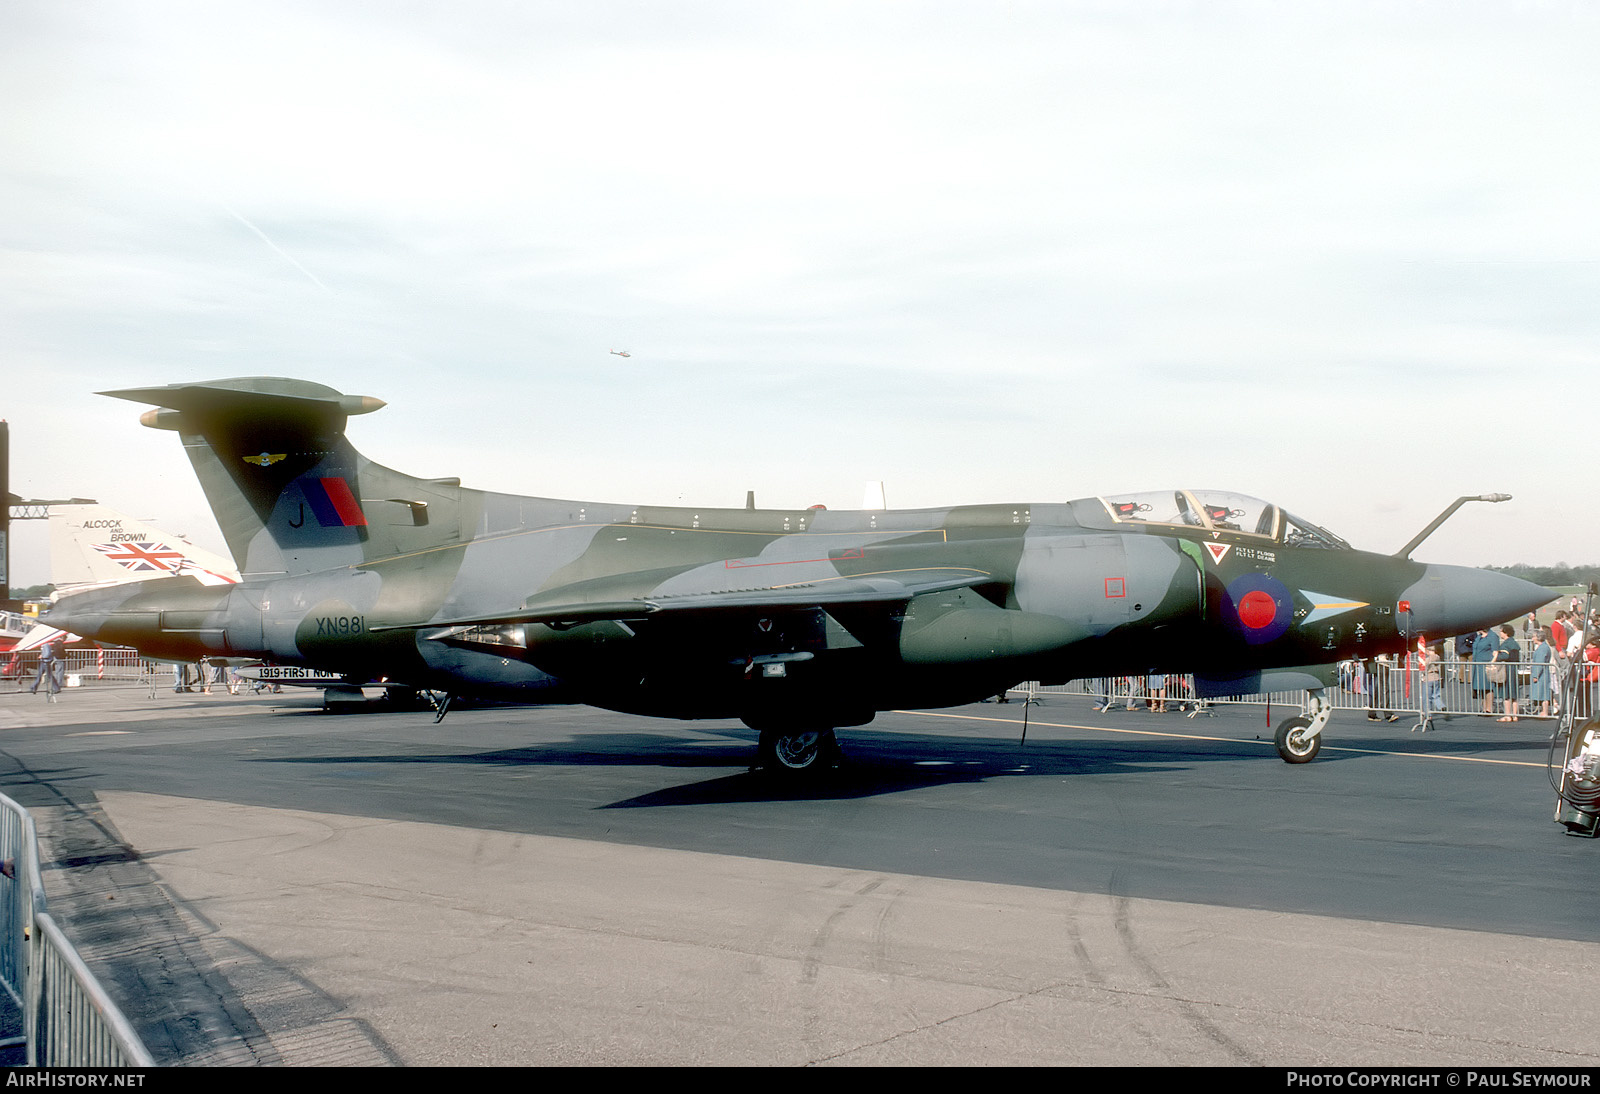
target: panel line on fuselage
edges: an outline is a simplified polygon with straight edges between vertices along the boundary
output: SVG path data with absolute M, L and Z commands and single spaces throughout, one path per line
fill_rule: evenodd
M 930 566 L 838 575 L 785 584 L 776 584 L 766 587 L 774 590 L 824 584 L 828 582 L 855 580 L 868 577 L 910 573 L 964 571 L 979 577 L 994 577 L 992 572 L 965 567 L 943 566 Z
M 576 529 L 633 528 L 645 530 L 768 537 L 784 537 L 805 536 L 831 538 L 850 536 L 898 536 L 932 534 L 940 536 L 942 542 L 948 544 L 948 529 L 938 528 L 908 529 L 877 528 L 858 530 L 835 530 L 819 531 L 807 530 L 785 531 L 776 529 L 764 531 L 651 524 L 627 524 L 614 521 L 597 521 L 545 526 L 492 533 L 470 539 L 371 560 L 337 566 L 321 572 L 334 572 L 338 570 L 362 570 L 392 562 L 407 560 L 442 551 L 458 550 L 479 544 L 495 542 L 521 536 Z

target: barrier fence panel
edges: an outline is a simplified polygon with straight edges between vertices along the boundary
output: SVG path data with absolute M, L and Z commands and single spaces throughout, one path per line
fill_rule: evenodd
M 170 680 L 175 672 L 174 665 L 144 660 L 136 650 L 123 648 L 85 649 L 69 649 L 56 661 L 55 672 L 57 688 L 115 686 L 154 686 L 155 678 L 165 676 Z M 0 669 L 9 686 L 18 689 L 34 687 L 36 680 L 40 690 L 47 690 L 46 682 L 38 679 L 39 650 L 28 650 L 11 657 L 1 655 Z
M 0 795 L 0 904 L 0 977 L 22 1010 L 28 1065 L 64 1067 L 152 1067 L 154 1062 L 129 1023 L 49 915 L 42 886 L 36 836 L 31 815 L 8 796 Z
M 38 877 L 36 842 L 31 815 L 19 807 L 8 807 L 0 808 L 0 875 L 6 879 L 0 894 L 0 953 L 0 979 L 16 1004 L 22 1006 L 27 963 L 26 940 L 31 936 L 33 900 L 29 879 Z
M 153 1066 L 153 1061 L 121 1011 L 109 997 L 48 913 L 41 911 L 36 915 L 35 974 L 30 985 L 30 1001 L 26 1021 L 32 1024 L 29 1039 L 30 1063 L 41 1066 L 100 1067 Z
M 1487 678 L 1485 662 L 1439 661 L 1438 679 L 1430 681 L 1419 668 L 1393 661 L 1342 662 L 1335 684 L 1323 693 L 1334 709 L 1361 710 L 1392 721 L 1411 714 L 1422 721 L 1437 715 L 1504 717 L 1507 698 L 1516 718 L 1558 718 L 1566 698 L 1571 700 L 1581 718 L 1600 706 L 1600 682 L 1578 682 L 1569 696 L 1563 694 L 1561 665 L 1516 664 L 1515 680 L 1498 686 Z M 1032 698 L 1054 694 L 1094 697 L 1100 707 L 1156 706 L 1201 710 L 1213 704 L 1246 704 L 1304 708 L 1306 694 L 1304 690 L 1197 699 L 1191 674 L 1156 674 L 1079 679 L 1065 685 L 1043 685 L 1028 681 L 1017 688 Z

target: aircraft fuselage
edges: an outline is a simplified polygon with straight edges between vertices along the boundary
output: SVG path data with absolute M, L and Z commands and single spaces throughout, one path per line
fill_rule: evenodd
M 1182 671 L 1242 679 L 1265 670 L 1401 651 L 1422 635 L 1440 638 L 1512 618 L 1545 595 L 1534 586 L 1485 571 L 1426 564 L 1329 545 L 1301 546 L 1229 529 L 1117 521 L 1101 500 L 903 511 L 731 510 L 610 506 L 480 494 L 475 538 L 294 577 L 250 576 L 238 587 L 208 588 L 178 577 L 105 593 L 99 610 L 75 597 L 55 609 L 75 630 L 163 657 L 246 656 L 461 693 L 575 700 L 637 713 L 682 717 L 813 718 L 841 726 L 867 721 L 875 710 L 969 703 L 1027 678 L 1051 683 L 1089 676 Z M 876 583 L 904 583 L 904 597 L 870 594 Z

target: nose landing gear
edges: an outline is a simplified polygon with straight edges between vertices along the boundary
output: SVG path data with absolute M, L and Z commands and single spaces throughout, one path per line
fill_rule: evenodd
M 1315 758 L 1321 748 L 1321 734 L 1331 717 L 1332 709 L 1323 689 L 1307 689 L 1307 714 L 1288 718 L 1279 724 L 1273 741 L 1280 756 L 1286 763 L 1297 764 L 1306 763 Z

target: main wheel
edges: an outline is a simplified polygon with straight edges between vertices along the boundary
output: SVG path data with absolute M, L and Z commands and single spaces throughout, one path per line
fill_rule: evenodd
M 762 763 L 768 770 L 788 776 L 811 776 L 832 766 L 837 746 L 834 731 L 830 728 L 799 730 L 768 730 L 761 733 L 759 748 Z
M 1308 718 L 1297 716 L 1285 720 L 1276 728 L 1275 745 L 1280 756 L 1286 763 L 1297 764 L 1307 763 L 1319 753 L 1321 744 L 1321 736 L 1308 734 L 1311 723 Z

